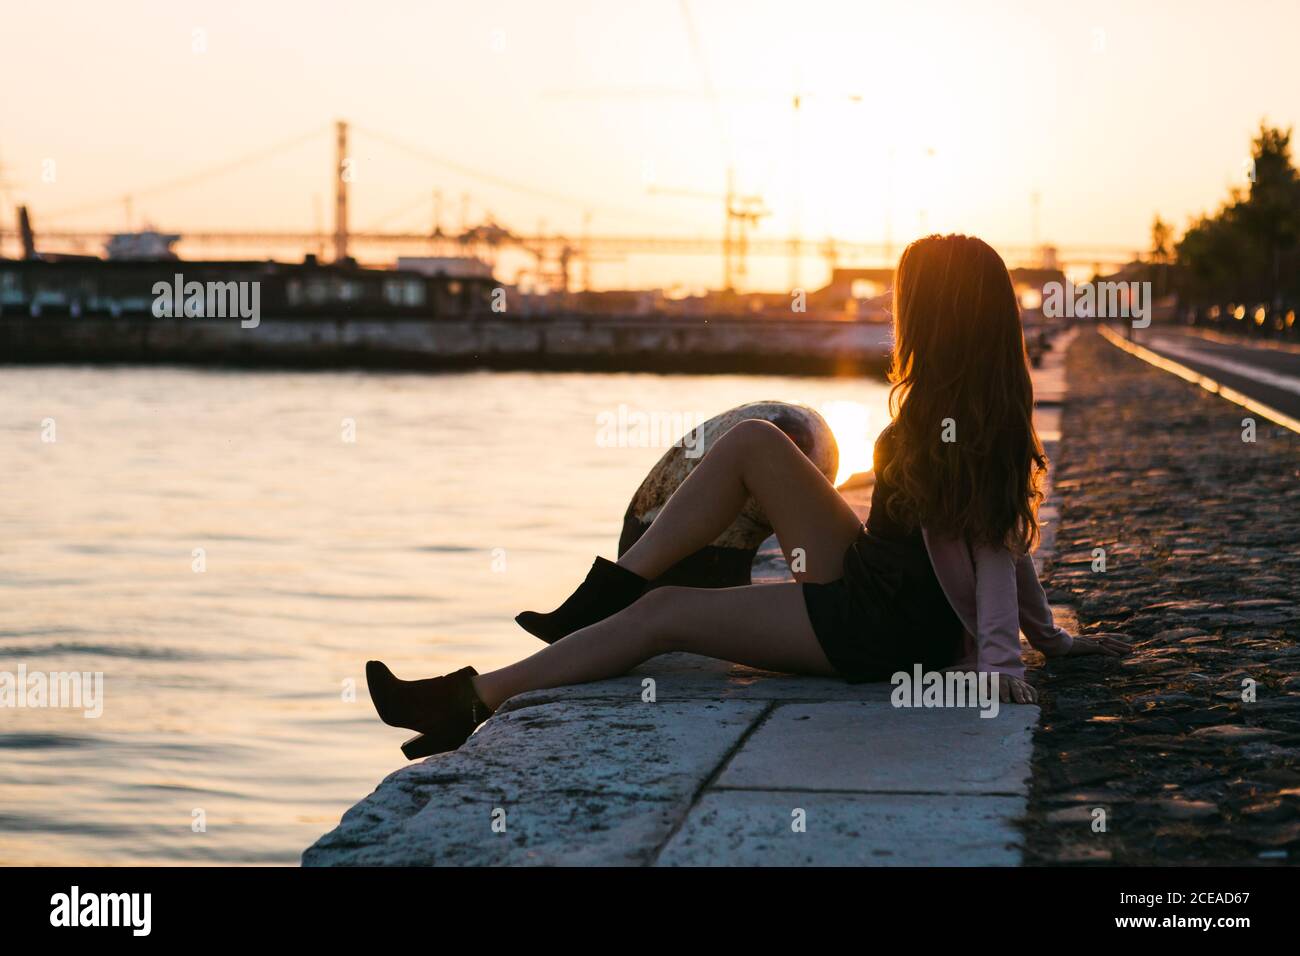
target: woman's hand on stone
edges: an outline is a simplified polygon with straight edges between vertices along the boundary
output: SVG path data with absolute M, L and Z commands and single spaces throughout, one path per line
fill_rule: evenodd
M 1111 633 L 1098 633 L 1085 636 L 1075 636 L 1066 656 L 1080 656 L 1096 654 L 1119 657 L 1131 653 L 1131 647 L 1120 635 Z
M 998 674 L 999 700 L 1004 703 L 1011 702 L 1029 704 L 1037 702 L 1037 692 L 1032 686 L 1022 679 L 1005 674 Z

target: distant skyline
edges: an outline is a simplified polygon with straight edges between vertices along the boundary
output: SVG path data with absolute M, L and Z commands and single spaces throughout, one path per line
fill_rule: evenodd
M 0 123 L 0 214 L 12 229 L 15 202 L 27 202 L 40 228 L 127 227 L 125 195 L 133 193 L 131 225 L 183 229 L 309 230 L 332 224 L 332 123 L 344 118 L 354 125 L 351 225 L 356 229 L 426 230 L 432 224 L 434 190 L 442 191 L 442 227 L 459 228 L 463 193 L 473 222 L 489 213 L 512 229 L 581 232 L 587 212 L 593 233 L 718 235 L 728 166 L 742 192 L 761 195 L 770 211 L 755 235 L 902 243 L 927 231 L 968 231 L 1002 243 L 1029 243 L 1037 220 L 1041 241 L 1143 248 L 1157 212 L 1180 233 L 1191 216 L 1215 209 L 1232 185 L 1244 185 L 1244 161 L 1259 120 L 1291 127 L 1300 111 L 1293 46 L 1300 33 L 1300 3 L 1246 2 L 953 3 L 511 2 L 457 3 L 141 2 L 123 7 L 54 0 L 7 9 L 0 43 L 8 86 Z M 593 263 L 600 285 L 718 285 L 719 262 L 701 257 Z M 297 139 L 290 148 L 187 188 L 147 189 Z M 786 263 L 766 259 L 751 268 L 751 286 L 777 290 L 789 285 Z M 393 141 L 481 173 L 481 178 L 428 162 Z M 720 196 L 714 200 L 671 195 L 676 190 Z M 798 119 L 790 99 L 803 93 Z

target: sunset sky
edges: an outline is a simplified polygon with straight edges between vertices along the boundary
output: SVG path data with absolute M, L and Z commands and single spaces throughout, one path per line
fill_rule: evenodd
M 1243 160 L 1260 119 L 1289 127 L 1300 115 L 1295 43 L 1300 31 L 1299 2 L 926 2 L 545 2 L 134 2 L 126 4 L 44 1 L 7 8 L 0 43 L 7 92 L 0 118 L 0 171 L 7 228 L 15 201 L 29 202 L 39 228 L 126 228 L 124 195 L 134 192 L 134 220 L 169 229 L 311 229 L 331 218 L 332 121 L 353 123 L 353 228 L 428 229 L 434 189 L 444 192 L 443 227 L 458 226 L 462 192 L 476 221 L 488 211 L 511 228 L 580 231 L 586 210 L 594 233 L 717 235 L 723 203 L 651 193 L 647 185 L 721 195 L 730 163 L 743 191 L 761 194 L 772 212 L 758 234 L 882 241 L 889 221 L 897 244 L 924 231 L 963 230 L 1004 244 L 1031 241 L 1033 193 L 1039 193 L 1042 240 L 1145 248 L 1153 213 L 1181 226 L 1244 181 Z M 718 282 L 719 265 L 711 260 L 598 263 L 602 284 Z M 148 189 L 296 139 L 289 149 L 185 188 Z M 776 261 L 755 270 L 755 285 L 781 288 L 787 269 Z M 393 140 L 483 174 L 481 180 L 419 158 Z M 797 128 L 790 98 L 797 89 L 807 96 Z

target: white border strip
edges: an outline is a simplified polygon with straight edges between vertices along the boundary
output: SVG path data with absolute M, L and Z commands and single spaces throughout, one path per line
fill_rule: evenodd
M 1289 354 L 1300 354 L 1300 345 L 1269 339 L 1251 338 L 1244 335 L 1232 335 L 1215 330 L 1191 326 L 1179 326 L 1177 331 L 1200 338 L 1204 340 L 1221 344 L 1285 352 Z
M 1101 335 L 1112 344 L 1162 370 L 1169 372 L 1243 407 L 1257 415 L 1300 434 L 1300 421 L 1276 409 L 1257 401 L 1238 391 L 1140 345 L 1128 341 L 1105 324 L 1099 324 L 1097 328 Z

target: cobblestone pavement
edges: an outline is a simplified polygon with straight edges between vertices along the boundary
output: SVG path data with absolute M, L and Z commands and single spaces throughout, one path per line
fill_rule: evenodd
M 1062 446 L 1053 473 L 1062 511 L 1048 583 L 1052 601 L 1076 609 L 1082 633 L 1119 632 L 1133 641 L 1134 654 L 1123 660 L 1092 657 L 1054 660 L 1030 672 L 1044 698 L 1043 722 L 1035 741 L 1034 780 L 1025 827 L 1026 863 L 1196 864 L 1293 863 L 1300 859 L 1300 446 L 1300 436 L 1260 419 L 1254 443 L 1242 441 L 1245 410 L 1124 353 L 1088 330 L 1072 343 L 1067 362 L 1070 390 L 1064 413 Z M 1105 549 L 1105 571 L 1094 569 L 1096 548 Z M 1098 832 L 1098 810 L 1104 811 L 1105 832 Z M 1242 699 L 1254 681 L 1254 702 Z

